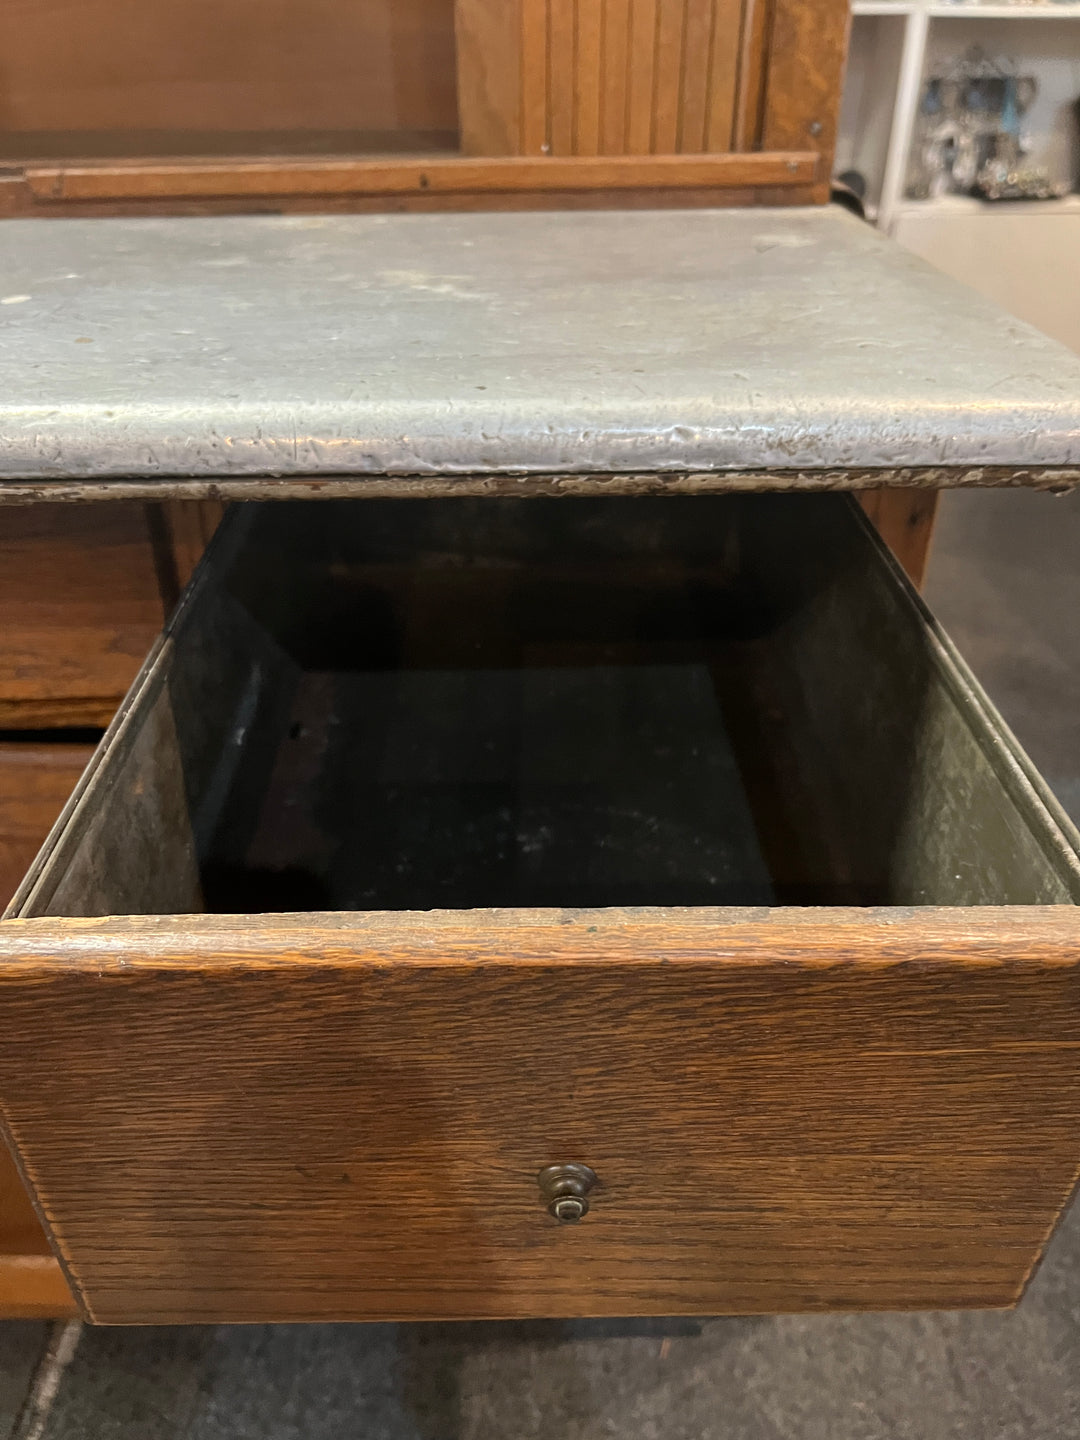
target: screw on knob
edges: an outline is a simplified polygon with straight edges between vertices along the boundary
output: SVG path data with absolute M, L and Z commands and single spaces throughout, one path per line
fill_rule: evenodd
M 577 1164 L 549 1165 L 539 1172 L 538 1182 L 543 1202 L 552 1216 L 561 1223 L 574 1223 L 584 1218 L 589 1210 L 588 1194 L 597 1181 L 596 1175 L 588 1166 Z
M 584 1199 L 569 1196 L 559 1198 L 551 1202 L 549 1208 L 554 1217 L 562 1223 L 574 1223 L 581 1219 L 588 1211 L 588 1203 Z

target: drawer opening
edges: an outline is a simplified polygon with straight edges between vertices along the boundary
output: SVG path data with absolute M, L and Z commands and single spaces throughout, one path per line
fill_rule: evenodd
M 956 905 L 1072 903 L 1080 894 L 1075 835 L 969 674 L 847 496 L 734 496 L 283 502 L 236 506 L 104 749 L 56 845 L 27 894 L 24 915 L 698 905 Z

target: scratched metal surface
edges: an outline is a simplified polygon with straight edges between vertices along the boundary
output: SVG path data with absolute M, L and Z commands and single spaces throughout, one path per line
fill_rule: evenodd
M 936 272 L 839 209 L 692 212 L 7 221 L 0 228 L 0 480 L 498 473 L 670 472 L 868 467 L 1080 465 L 1080 359 Z

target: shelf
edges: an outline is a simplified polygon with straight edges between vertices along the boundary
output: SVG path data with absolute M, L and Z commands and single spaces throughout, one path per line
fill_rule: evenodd
M 958 0 L 958 4 L 934 3 L 926 7 L 931 18 L 970 18 L 975 17 L 987 19 L 1080 19 L 1080 4 L 1073 0 L 1063 0 L 1059 3 L 1049 0 L 1044 3 L 1028 3 L 1009 4 L 978 3 L 978 0 Z
M 1042 216 L 1047 218 L 1080 215 L 1080 194 L 1071 194 L 1057 200 L 1005 201 L 985 201 L 973 196 L 959 195 L 948 195 L 928 200 L 903 200 L 897 208 L 896 216 L 907 218 L 928 218 L 980 214 Z
M 1046 169 L 1052 177 L 1071 180 L 1080 173 L 1080 135 L 1076 130 L 1074 109 L 1080 82 L 1080 25 L 1045 25 L 1041 21 L 1080 21 L 1080 0 L 1035 0 L 1031 3 L 970 0 L 852 0 L 853 23 L 849 63 L 837 143 L 837 170 L 856 169 L 866 178 L 866 200 L 875 207 L 880 226 L 890 232 L 898 215 L 926 213 L 925 206 L 942 206 L 931 213 L 973 213 L 1000 207 L 1000 213 L 1058 215 L 1080 213 L 1080 197 L 1070 196 L 1059 202 L 983 202 L 967 197 L 943 197 L 940 202 L 908 202 L 903 197 L 927 75 L 949 74 L 972 45 L 1011 56 L 1015 65 L 1036 76 L 1039 90 L 1024 120 L 1033 139 L 1030 163 Z
M 853 0 L 851 13 L 855 16 L 907 16 L 921 11 L 931 18 L 1034 19 L 1080 19 L 1080 0 L 1039 0 L 1035 3 L 982 3 L 978 0 L 959 0 L 955 3 L 922 3 L 918 0 Z

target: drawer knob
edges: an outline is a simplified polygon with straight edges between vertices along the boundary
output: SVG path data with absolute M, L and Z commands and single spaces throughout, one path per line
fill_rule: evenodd
M 589 1211 L 588 1194 L 595 1184 L 597 1177 L 588 1166 L 577 1164 L 548 1165 L 538 1173 L 538 1182 L 543 1202 L 551 1215 L 561 1223 L 574 1223 L 582 1219 Z

